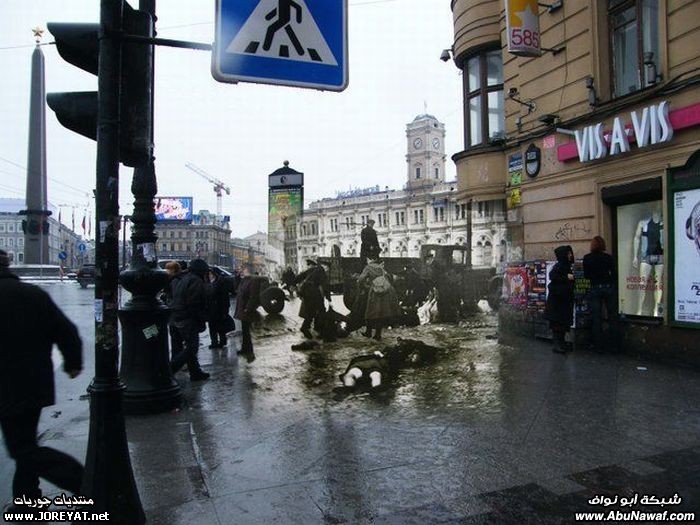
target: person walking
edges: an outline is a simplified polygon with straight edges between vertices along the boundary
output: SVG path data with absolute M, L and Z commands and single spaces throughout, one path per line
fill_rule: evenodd
M 172 303 L 172 282 L 175 276 L 181 273 L 181 265 L 176 261 L 169 261 L 165 266 L 165 270 L 168 276 L 168 282 L 161 294 L 161 299 L 169 308 Z M 171 359 L 181 351 L 182 351 L 182 342 L 179 338 L 175 329 L 172 323 L 168 324 L 171 346 L 170 344 L 171 355 Z
M 230 305 L 230 297 L 231 287 L 225 276 L 218 269 L 212 268 L 208 275 L 209 282 L 208 293 L 208 321 L 211 343 L 208 348 L 212 349 L 223 348 L 227 345 L 227 333 L 235 328 L 229 325 L 232 320 L 229 315 Z
M 588 298 L 592 321 L 592 336 L 593 348 L 600 353 L 606 351 L 606 345 L 603 339 L 603 307 L 606 311 L 611 335 L 607 340 L 609 351 L 614 352 L 618 351 L 617 308 L 617 272 L 615 262 L 612 256 L 606 253 L 606 244 L 603 238 L 595 235 L 590 244 L 590 253 L 584 256 L 583 263 L 584 277 L 590 281 L 591 286 Z
M 55 404 L 54 369 L 51 356 L 53 344 L 57 345 L 63 357 L 63 370 L 72 379 L 78 376 L 82 369 L 82 342 L 76 327 L 55 304 L 47 293 L 38 287 L 22 282 L 9 269 L 9 257 L 5 251 L 0 250 L 0 333 L 3 341 L 0 347 L 0 425 L 8 453 L 16 465 L 12 488 L 13 498 L 38 498 L 42 496 L 39 478 L 44 478 L 54 485 L 73 494 L 79 494 L 83 475 L 83 466 L 71 456 L 51 448 L 38 445 L 37 430 L 42 408 Z
M 363 336 L 372 337 L 372 330 L 374 330 L 374 339 L 379 341 L 384 327 L 397 318 L 401 313 L 396 292 L 391 282 L 389 275 L 385 270 L 383 263 L 377 259 L 370 259 L 359 278 L 360 287 L 368 290 L 367 303 L 365 314 L 366 330 Z
M 242 340 L 241 347 L 237 353 L 247 355 L 250 357 L 254 356 L 251 333 L 251 326 L 253 319 L 254 313 L 259 305 L 259 298 L 260 292 L 259 279 L 252 274 L 252 266 L 249 264 L 244 264 L 241 273 L 242 278 L 238 286 L 236 306 L 234 317 L 241 321 Z
M 367 224 L 361 231 L 361 241 L 360 256 L 363 267 L 367 263 L 368 259 L 375 259 L 379 256 L 381 251 L 376 232 L 373 228 L 375 221 L 372 219 L 368 219 Z
M 199 381 L 207 379 L 211 376 L 202 370 L 198 359 L 199 341 L 199 333 L 205 330 L 206 313 L 205 276 L 209 269 L 207 263 L 201 259 L 195 259 L 189 263 L 188 270 L 175 275 L 171 282 L 172 299 L 171 304 L 171 324 L 176 341 L 174 345 L 178 350 L 171 362 L 171 368 L 174 374 L 187 364 L 191 381 Z
M 571 246 L 566 245 L 557 247 L 554 251 L 557 262 L 549 273 L 550 284 L 549 282 L 544 318 L 550 321 L 550 327 L 553 333 L 554 345 L 553 351 L 564 354 L 567 350 L 565 338 L 573 321 L 574 291 L 574 278 L 572 266 L 574 262 L 574 255 Z
M 307 270 L 299 274 L 295 280 L 295 284 L 299 285 L 298 290 L 298 294 L 302 301 L 299 312 L 299 316 L 304 319 L 300 330 L 306 338 L 313 339 L 313 335 L 311 331 L 312 321 L 317 329 L 322 322 L 320 319 L 325 313 L 325 309 L 324 298 L 330 301 L 330 289 L 328 281 L 328 277 L 322 266 L 312 259 L 307 259 Z

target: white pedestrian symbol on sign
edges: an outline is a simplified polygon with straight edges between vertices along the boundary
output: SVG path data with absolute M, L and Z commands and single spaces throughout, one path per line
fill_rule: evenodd
M 338 63 L 310 12 L 304 0 L 261 0 L 251 15 L 226 50 L 227 53 L 245 54 L 273 58 L 337 66 Z

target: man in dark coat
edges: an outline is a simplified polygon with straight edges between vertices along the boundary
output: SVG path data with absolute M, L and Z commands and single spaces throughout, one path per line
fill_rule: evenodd
M 236 306 L 234 317 L 241 321 L 242 329 L 242 338 L 241 347 L 237 353 L 252 356 L 254 355 L 251 333 L 251 326 L 254 314 L 259 305 L 260 285 L 259 279 L 252 275 L 252 269 L 251 265 L 245 264 L 242 270 L 242 278 L 238 286 Z
M 299 315 L 303 320 L 301 331 L 308 340 L 314 338 L 311 329 L 312 322 L 316 322 L 314 326 L 318 329 L 322 323 L 321 317 L 325 312 L 324 296 L 330 302 L 330 288 L 327 275 L 323 267 L 317 264 L 313 259 L 309 259 L 307 262 L 308 269 L 296 276 L 295 282 L 298 286 L 298 294 L 302 300 Z
M 555 344 L 553 350 L 559 353 L 565 353 L 567 350 L 565 338 L 573 321 L 574 291 L 574 278 L 572 266 L 574 262 L 574 255 L 571 246 L 566 245 L 558 247 L 554 250 L 557 262 L 549 273 L 550 282 L 548 286 L 548 292 L 545 311 L 545 319 L 549 320 Z
M 57 344 L 64 360 L 63 370 L 71 378 L 77 377 L 82 369 L 82 343 L 76 327 L 54 303 L 46 292 L 35 286 L 21 282 L 9 269 L 9 259 L 6 252 L 0 250 L 0 333 L 3 341 L 0 347 L 0 425 L 9 455 L 17 462 L 13 483 L 13 497 L 39 498 L 42 494 L 39 485 L 40 477 L 73 494 L 79 494 L 84 469 L 79 462 L 64 453 L 37 444 L 37 428 L 42 408 L 55 403 L 54 375 L 51 354 L 53 345 Z
M 375 221 L 372 219 L 368 219 L 367 224 L 361 231 L 361 244 L 360 255 L 363 267 L 365 265 L 368 259 L 374 259 L 378 257 L 381 251 L 376 232 L 373 227 Z
M 211 343 L 209 347 L 213 349 L 226 347 L 227 338 L 227 328 L 226 323 L 232 321 L 229 317 L 230 301 L 230 294 L 232 287 L 219 269 L 212 268 L 209 274 L 208 303 L 208 320 Z
M 283 287 L 286 289 L 290 296 L 292 299 L 294 295 L 294 290 L 293 288 L 296 276 L 293 269 L 288 266 L 284 271 L 282 275 L 282 279 Z
M 189 270 L 176 275 L 171 281 L 171 288 L 172 298 L 170 306 L 172 311 L 170 321 L 175 337 L 174 345 L 177 351 L 171 362 L 172 373 L 178 372 L 187 363 L 191 381 L 198 381 L 208 379 L 210 375 L 202 370 L 198 360 L 199 340 L 199 333 L 205 330 L 206 312 L 205 276 L 209 269 L 207 263 L 201 259 L 195 259 L 188 264 Z

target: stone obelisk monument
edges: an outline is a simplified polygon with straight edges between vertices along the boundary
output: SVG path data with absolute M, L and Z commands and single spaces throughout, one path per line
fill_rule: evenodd
M 43 33 L 40 28 L 33 29 L 37 45 L 32 55 L 31 88 L 26 187 L 26 210 L 20 212 L 26 216 L 24 258 L 25 264 L 49 264 L 49 236 L 44 226 L 50 213 L 47 209 L 46 125 L 45 96 L 45 73 L 44 56 L 39 44 Z

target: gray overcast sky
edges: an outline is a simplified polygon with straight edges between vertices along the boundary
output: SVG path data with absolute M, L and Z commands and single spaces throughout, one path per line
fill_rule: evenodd
M 446 149 L 448 156 L 462 149 L 461 78 L 453 63 L 441 63 L 438 55 L 452 42 L 452 21 L 449 0 L 349 0 L 350 84 L 343 94 L 252 84 L 229 85 L 215 82 L 210 75 L 210 52 L 163 48 L 156 50 L 156 149 L 159 195 L 193 195 L 195 209 L 216 210 L 216 199 L 210 184 L 183 166 L 189 161 L 232 186 L 232 195 L 224 198 L 224 213 L 232 215 L 233 235 L 242 236 L 267 228 L 267 175 L 289 158 L 292 167 L 305 173 L 305 203 L 350 187 L 387 186 L 398 188 L 406 181 L 405 127 L 428 103 L 428 110 L 447 126 Z M 22 197 L 24 189 L 26 161 L 31 47 L 0 49 L 0 70 L 3 74 L 0 102 L 2 137 L 0 144 L 0 196 Z M 87 194 L 94 185 L 95 143 L 62 128 L 47 108 L 49 199 L 53 204 L 85 204 L 88 200 Z M 0 48 L 33 44 L 31 28 L 49 22 L 98 22 L 98 0 L 1 0 L 0 5 Z M 158 30 L 161 37 L 212 43 L 214 39 L 215 0 L 158 0 Z M 47 92 L 96 89 L 96 78 L 62 61 L 54 46 L 44 46 Z M 120 199 L 123 214 L 131 212 L 131 169 L 122 168 Z M 454 164 L 447 158 L 447 178 L 455 177 Z M 47 33 L 44 42 L 53 40 Z

